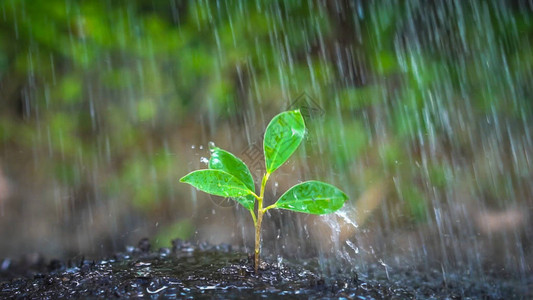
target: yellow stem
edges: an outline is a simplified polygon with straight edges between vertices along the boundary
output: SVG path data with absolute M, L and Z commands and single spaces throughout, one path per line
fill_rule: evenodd
M 254 228 L 257 224 L 257 222 L 255 214 L 253 210 L 249 210 L 251 214 L 254 224 Z
M 257 274 L 258 270 L 260 262 L 259 258 L 260 254 L 260 249 L 261 231 L 260 229 L 262 221 L 263 215 L 261 211 L 258 212 L 258 217 L 257 222 L 255 228 L 255 257 L 254 255 L 255 261 L 254 267 Z
M 260 262 L 260 253 L 261 231 L 261 226 L 263 215 L 266 210 L 263 209 L 263 200 L 265 189 L 266 183 L 270 175 L 271 174 L 267 172 L 263 177 L 261 185 L 260 194 L 258 198 L 257 196 L 258 204 L 257 220 L 258 221 L 254 222 L 255 228 L 255 263 L 254 267 L 256 272 L 257 273 Z
M 265 212 L 270 209 L 276 208 L 276 204 L 276 203 L 269 206 L 262 210 Z
M 260 197 L 258 196 L 253 192 L 250 194 L 253 195 L 258 201 Z
M 263 177 L 260 191 L 260 195 L 259 198 L 263 199 L 264 195 L 264 194 L 266 183 L 270 175 L 271 174 L 267 172 Z

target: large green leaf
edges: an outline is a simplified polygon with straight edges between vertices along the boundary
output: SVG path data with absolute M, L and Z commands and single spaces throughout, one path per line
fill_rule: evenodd
M 305 125 L 304 120 L 299 110 L 282 112 L 273 118 L 267 127 L 264 138 L 264 152 L 265 156 L 266 170 L 268 173 L 272 173 L 278 168 L 290 157 L 300 144 L 305 134 Z
M 181 178 L 179 181 L 190 184 L 200 190 L 210 194 L 225 197 L 232 197 L 246 208 L 250 210 L 254 208 L 254 201 L 250 202 L 248 198 L 244 197 L 253 193 L 244 183 L 234 176 L 221 170 L 216 170 L 208 169 L 206 170 L 200 170 L 192 172 Z
M 215 169 L 224 171 L 234 176 L 246 185 L 250 190 L 254 191 L 255 189 L 254 181 L 250 171 L 243 161 L 238 158 L 231 153 L 222 149 L 217 147 L 210 148 L 211 156 L 209 162 L 209 169 Z
M 281 196 L 274 206 L 278 208 L 317 215 L 330 213 L 340 209 L 348 198 L 341 190 L 329 184 L 318 181 L 307 181 L 294 186 Z

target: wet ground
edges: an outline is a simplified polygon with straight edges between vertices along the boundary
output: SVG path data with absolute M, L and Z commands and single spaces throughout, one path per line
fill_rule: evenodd
M 55 259 L 47 263 L 38 258 L 29 265 L 27 261 L 15 262 L 5 258 L 0 266 L 0 298 L 48 299 L 69 298 L 166 298 L 170 299 L 197 298 L 277 298 L 284 296 L 291 298 L 344 298 L 367 299 L 526 299 L 532 298 L 531 290 L 532 282 L 510 278 L 498 278 L 486 275 L 481 279 L 472 278 L 469 274 L 448 274 L 445 281 L 439 272 L 421 272 L 410 269 L 382 272 L 382 268 L 370 266 L 363 274 L 341 275 L 337 278 L 324 278 L 309 265 L 305 268 L 286 262 L 265 262 L 257 275 L 254 271 L 252 258 L 226 244 L 215 246 L 204 244 L 196 245 L 178 240 L 173 242 L 173 247 L 151 251 L 148 239 L 140 240 L 138 247 L 129 247 L 126 252 L 117 254 L 106 260 L 95 261 L 79 258 L 63 262 Z

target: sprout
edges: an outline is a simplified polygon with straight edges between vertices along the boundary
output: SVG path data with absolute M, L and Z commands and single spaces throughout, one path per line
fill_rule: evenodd
M 259 264 L 261 233 L 260 229 L 264 213 L 271 209 L 283 209 L 318 215 L 331 213 L 336 211 L 342 207 L 347 197 L 341 190 L 329 184 L 318 181 L 308 181 L 295 185 L 286 192 L 272 205 L 263 208 L 264 191 L 269 176 L 289 158 L 299 146 L 305 134 L 305 125 L 304 120 L 299 110 L 282 112 L 274 117 L 267 127 L 264 137 L 264 150 L 266 170 L 262 180 L 259 195 L 255 193 L 254 181 L 249 169 L 241 160 L 229 152 L 210 144 L 211 157 L 208 164 L 208 169 L 194 171 L 181 178 L 181 182 L 187 183 L 209 194 L 230 197 L 250 211 L 255 227 L 255 269 L 257 273 Z M 257 214 L 255 210 L 255 202 L 257 202 Z

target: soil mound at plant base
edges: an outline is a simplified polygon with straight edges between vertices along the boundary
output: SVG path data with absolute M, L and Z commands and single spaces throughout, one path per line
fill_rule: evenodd
M 409 274 L 409 278 L 417 279 L 416 286 L 403 287 L 393 282 L 403 282 L 389 279 L 348 277 L 336 279 L 325 279 L 313 272 L 304 268 L 286 263 L 263 263 L 258 274 L 254 272 L 252 257 L 234 250 L 228 245 L 215 246 L 204 244 L 196 245 L 178 240 L 174 241 L 172 249 L 162 248 L 157 251 L 150 251 L 150 245 L 147 239 L 142 239 L 137 247 L 129 247 L 125 253 L 117 253 L 111 259 L 96 261 L 81 259 L 64 262 L 54 260 L 47 264 L 41 259 L 31 266 L 4 260 L 1 270 L 0 298 L 22 298 L 45 299 L 70 298 L 131 298 L 135 297 L 192 298 L 200 297 L 211 298 L 255 298 L 287 296 L 294 298 L 325 297 L 342 297 L 368 299 L 451 298 L 469 296 L 482 297 L 486 299 L 506 297 L 500 293 L 469 282 L 468 288 L 458 285 L 453 288 L 446 287 L 436 278 L 429 282 L 423 282 L 423 276 Z M 511 289 L 508 296 L 518 296 Z M 403 281 L 412 286 L 413 282 Z

